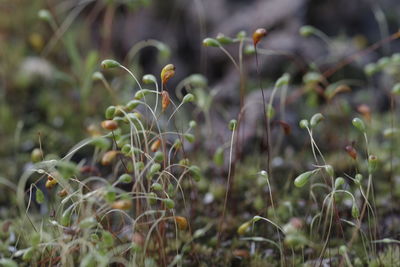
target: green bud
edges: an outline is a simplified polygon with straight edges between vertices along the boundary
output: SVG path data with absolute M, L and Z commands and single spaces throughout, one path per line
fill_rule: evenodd
M 325 165 L 324 168 L 326 172 L 327 172 L 330 177 L 333 177 L 334 175 L 334 170 L 332 166 L 330 165 Z
M 301 187 L 302 187 L 307 183 L 310 178 L 315 172 L 315 170 L 311 171 L 308 171 L 301 174 L 295 178 L 294 183 L 295 186 L 300 188 Z
M 139 171 L 143 170 L 145 166 L 143 162 L 139 161 L 140 162 L 136 162 L 134 166 L 135 166 L 135 170 Z
M 100 72 L 94 72 L 92 76 L 92 79 L 95 81 L 100 81 L 104 79 L 104 77 L 102 73 Z
M 126 155 L 128 155 L 132 152 L 132 148 L 130 144 L 124 144 L 121 149 L 121 152 Z
M 36 195 L 35 193 L 37 203 L 41 204 L 43 203 L 45 198 L 43 193 L 42 190 L 41 190 L 38 188 L 36 188 Z
M 337 177 L 335 180 L 335 189 L 339 189 L 343 184 L 344 186 L 345 181 L 344 178 L 340 177 Z
M 98 222 L 97 221 L 94 217 L 90 217 L 83 219 L 79 224 L 79 228 L 84 229 L 89 229 L 97 225 Z
M 389 65 L 390 63 L 390 58 L 387 57 L 383 57 L 379 59 L 377 63 L 378 67 L 381 69 L 382 69 Z
M 378 72 L 379 70 L 378 66 L 377 65 L 373 63 L 371 63 L 367 64 L 364 68 L 364 72 L 367 76 L 371 76 Z
M 151 186 L 151 188 L 155 191 L 162 191 L 163 189 L 162 185 L 159 183 L 153 183 Z
M 273 118 L 275 115 L 275 110 L 272 105 L 268 105 L 267 110 L 267 114 L 266 114 L 268 118 Z
M 237 120 L 233 119 L 229 122 L 229 130 L 233 131 L 236 130 L 237 124 Z
M 203 46 L 210 47 L 220 47 L 221 45 L 216 39 L 210 38 L 205 38 L 202 43 L 203 43 Z
M 202 88 L 207 86 L 208 81 L 207 80 L 203 75 L 199 74 L 193 74 L 189 76 L 189 80 L 192 85 L 196 87 Z
M 157 201 L 157 197 L 156 193 L 152 192 L 148 193 L 148 198 L 149 202 L 151 205 L 155 205 Z
M 307 120 L 305 119 L 304 119 L 300 121 L 299 124 L 300 128 L 305 129 L 303 128 L 308 128 L 309 126 L 309 124 Z
M 39 245 L 41 238 L 40 234 L 36 232 L 34 232 L 31 237 L 31 241 L 30 239 L 32 247 L 37 247 Z
M 41 161 L 43 157 L 43 154 L 41 149 L 40 148 L 37 148 L 33 149 L 33 150 L 31 154 L 31 159 L 33 163 L 36 163 Z
M 142 99 L 145 96 L 151 93 L 152 91 L 148 89 L 142 89 L 138 91 L 135 94 L 134 98 L 138 100 L 138 99 Z
M 345 245 L 341 245 L 339 248 L 339 254 L 343 256 L 344 255 L 347 253 L 347 247 Z
M 138 100 L 133 100 L 129 102 L 124 106 L 126 107 L 128 111 L 131 111 L 137 107 L 141 102 Z
M 189 170 L 193 178 L 196 182 L 199 182 L 200 181 L 202 176 L 200 168 L 197 166 L 193 165 L 189 167 Z
M 196 121 L 192 120 L 189 122 L 189 127 L 191 128 L 195 128 L 197 125 Z
M 48 22 L 52 20 L 52 18 L 53 18 L 51 14 L 48 10 L 44 9 L 40 9 L 42 10 L 39 10 L 38 15 L 39 18 L 43 20 Z
M 124 183 L 131 183 L 133 179 L 132 180 L 132 176 L 126 173 L 124 174 L 122 174 L 118 179 L 119 182 Z
M 24 253 L 22 257 L 22 260 L 26 262 L 32 261 L 30 260 L 33 258 L 34 254 L 34 248 L 32 247 L 28 248 L 27 248 Z
M 299 30 L 300 35 L 304 37 L 308 37 L 314 34 L 317 30 L 317 29 L 312 26 L 308 25 L 304 25 L 306 26 L 302 26 Z
M 243 31 L 239 31 L 236 36 L 237 39 L 241 40 L 245 38 L 246 38 L 247 34 L 246 31 L 242 30 Z
M 68 226 L 70 223 L 71 218 L 72 210 L 71 208 L 67 208 L 63 213 L 60 220 L 60 224 L 63 226 Z
M 219 33 L 216 37 L 216 39 L 219 43 L 224 45 L 228 44 L 232 44 L 233 43 L 233 39 L 221 33 Z
M 351 213 L 353 218 L 358 218 L 359 216 L 359 210 L 356 204 L 354 203 L 353 202 Z
M 188 134 L 184 134 L 184 138 L 190 143 L 194 143 L 195 139 L 194 135 L 187 133 Z
M 154 155 L 154 161 L 157 162 L 162 162 L 164 160 L 164 156 L 163 152 L 159 151 L 157 151 Z
M 161 167 L 162 166 L 158 163 L 153 163 L 155 164 L 151 164 L 153 165 L 151 166 L 149 171 L 147 177 L 150 178 L 155 174 L 160 171 Z
M 186 94 L 183 99 L 182 102 L 182 103 L 186 103 L 193 102 L 195 98 L 193 94 L 189 93 L 190 94 Z
M 314 114 L 310 120 L 311 129 L 312 128 L 313 128 L 318 124 L 324 119 L 323 115 L 321 113 L 318 113 Z
M 255 51 L 254 45 L 246 45 L 244 49 L 244 53 L 247 55 L 249 55 L 254 54 L 256 50 Z
M 276 81 L 275 86 L 278 87 L 278 88 L 288 84 L 290 79 L 290 75 L 287 73 L 284 74 Z
M 213 159 L 214 163 L 218 166 L 222 166 L 224 162 L 224 149 L 221 147 L 220 147 L 215 151 Z
M 316 83 L 320 81 L 321 81 L 322 77 L 320 73 L 316 72 L 308 72 L 303 78 L 304 83 L 309 84 L 311 83 L 312 84 Z
M 368 159 L 368 169 L 369 173 L 374 173 L 376 171 L 378 163 L 378 158 L 374 155 L 370 155 Z
M 114 244 L 114 239 L 112 234 L 108 231 L 103 231 L 102 234 L 102 241 L 104 242 L 102 242 L 105 247 L 109 248 L 113 246 Z
M 175 204 L 173 200 L 171 199 L 164 199 L 162 200 L 165 205 L 167 209 L 173 209 L 175 206 Z
M 116 107 L 114 106 L 110 106 L 106 109 L 105 114 L 105 118 L 108 119 L 108 120 L 113 119 L 114 116 L 116 111 Z
M 357 128 L 357 129 L 363 133 L 365 133 L 366 129 L 365 128 L 364 122 L 359 118 L 354 118 L 352 121 L 353 126 Z
M 154 75 L 150 74 L 145 74 L 147 75 L 144 75 L 142 79 L 143 83 L 148 84 L 152 83 L 157 84 L 157 81 Z
M 109 59 L 108 59 L 101 61 L 101 65 L 103 69 L 107 69 L 119 67 L 122 66 L 117 61 Z

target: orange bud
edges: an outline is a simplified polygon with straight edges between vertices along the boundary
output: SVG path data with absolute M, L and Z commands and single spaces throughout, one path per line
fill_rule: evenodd
M 156 152 L 160 147 L 161 145 L 161 141 L 162 140 L 158 139 L 152 143 L 151 148 L 150 148 L 152 152 Z
M 128 210 L 132 207 L 132 202 L 129 200 L 121 200 L 114 202 L 111 206 L 113 209 Z
M 118 127 L 118 125 L 116 121 L 112 120 L 105 120 L 101 122 L 102 129 L 103 128 L 107 130 L 111 130 L 112 131 L 117 129 Z
M 175 74 L 175 66 L 172 64 L 168 64 L 163 68 L 161 72 L 161 76 L 162 84 L 166 84 L 168 80 L 174 76 Z
M 253 34 L 253 44 L 256 45 L 257 45 L 257 44 L 262 38 L 266 36 L 267 32 L 266 29 L 262 28 L 260 28 L 256 30 Z
M 61 190 L 57 193 L 59 197 L 63 198 L 64 197 L 68 195 L 68 193 L 66 189 L 63 189 Z
M 357 109 L 358 112 L 363 115 L 364 118 L 368 121 L 372 120 L 371 119 L 371 111 L 368 105 L 364 104 L 362 104 L 358 106 Z
M 183 230 L 187 229 L 188 225 L 188 223 L 185 217 L 179 216 L 174 216 L 174 218 L 177 224 L 179 229 L 182 230 Z
M 115 158 L 118 153 L 118 151 L 114 150 L 110 151 L 109 151 L 104 154 L 101 161 L 101 164 L 105 166 L 110 165 L 111 163 Z
M 57 180 L 56 181 L 53 177 L 49 176 L 48 177 L 48 178 L 45 184 L 45 186 L 47 189 L 51 189 L 58 183 Z
M 162 111 L 164 112 L 166 110 L 170 103 L 170 99 L 169 94 L 167 91 L 163 90 L 161 94 L 162 98 Z
M 356 149 L 352 146 L 351 145 L 347 145 L 345 148 L 346 151 L 349 156 L 351 157 L 355 160 L 357 157 L 357 153 Z

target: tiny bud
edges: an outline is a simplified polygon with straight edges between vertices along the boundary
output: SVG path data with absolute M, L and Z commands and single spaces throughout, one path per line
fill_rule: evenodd
M 243 31 L 239 31 L 236 36 L 236 38 L 241 39 L 239 40 L 244 40 L 242 39 L 246 38 L 247 34 L 246 31 L 242 30 Z
M 367 64 L 364 68 L 364 72 L 367 76 L 371 76 L 378 72 L 379 70 L 378 66 L 377 65 L 373 63 L 371 63 Z
M 237 125 L 237 120 L 233 119 L 229 122 L 229 127 L 228 125 L 229 130 L 234 131 L 236 129 Z
M 351 145 L 347 145 L 345 148 L 346 151 L 349 156 L 351 157 L 355 160 L 357 157 L 357 153 L 356 149 L 352 146 Z
M 357 128 L 357 129 L 363 133 L 365 133 L 366 129 L 365 128 L 364 122 L 359 118 L 354 118 L 352 121 L 353 126 Z
M 197 166 L 193 165 L 191 166 L 190 166 L 189 170 L 194 180 L 197 182 L 201 180 L 202 176 L 200 168 Z
M 31 154 L 31 159 L 33 163 L 36 163 L 42 160 L 43 156 L 42 150 L 40 148 L 37 148 L 33 149 L 33 150 Z
M 309 124 L 307 120 L 305 119 L 304 119 L 300 121 L 299 124 L 300 128 L 305 129 L 303 128 L 308 128 L 309 126 Z
M 327 172 L 329 176 L 333 177 L 334 175 L 334 170 L 332 166 L 330 165 L 325 165 L 325 167 L 324 167 L 326 172 Z
M 156 139 L 158 140 L 155 140 L 152 144 L 150 148 L 152 152 L 155 152 L 160 148 L 161 144 L 161 139 Z
M 111 120 L 114 116 L 116 112 L 116 107 L 114 106 L 110 106 L 106 109 L 105 113 L 105 117 L 107 120 Z
M 313 128 L 320 122 L 324 119 L 323 115 L 320 113 L 316 113 L 318 114 L 314 114 L 310 120 L 311 129 L 312 128 Z
M 119 200 L 113 203 L 111 206 L 113 209 L 125 210 L 129 210 L 132 206 L 132 202 L 129 200 L 123 199 L 125 200 Z
M 287 73 L 284 74 L 276 81 L 275 86 L 278 87 L 278 88 L 288 84 L 290 79 L 290 75 Z
M 356 204 L 354 203 L 353 202 L 351 213 L 353 218 L 358 218 L 359 216 L 359 210 Z
M 173 200 L 171 199 L 163 199 L 163 201 L 162 201 L 165 205 L 167 209 L 173 209 L 175 206 L 175 204 Z
M 104 78 L 103 74 L 100 72 L 94 72 L 92 76 L 92 79 L 95 81 L 103 80 Z
M 39 18 L 45 21 L 50 21 L 52 20 L 52 16 L 50 12 L 49 11 L 45 9 L 41 9 L 40 11 L 39 9 L 38 16 Z
M 119 182 L 124 183 L 131 183 L 132 181 L 132 176 L 126 173 L 124 174 L 122 174 L 118 179 Z
M 190 94 L 186 94 L 183 99 L 182 102 L 185 103 L 193 102 L 194 100 L 195 99 L 193 94 L 189 93 Z
M 104 154 L 101 161 L 101 164 L 104 166 L 110 165 L 112 162 L 116 157 L 118 153 L 118 151 L 114 150 L 110 151 L 109 151 Z
M 218 33 L 217 37 L 216 35 L 216 40 L 221 44 L 225 45 L 227 44 L 231 44 L 233 43 L 233 39 L 221 33 Z
M 343 256 L 344 255 L 347 253 L 347 247 L 345 245 L 341 245 L 339 248 L 339 254 Z
M 157 151 L 154 156 L 154 161 L 157 162 L 162 162 L 164 160 L 164 156 L 163 152 L 159 151 Z
M 306 172 L 305 172 L 296 177 L 294 181 L 294 185 L 297 187 L 302 187 L 307 183 L 310 178 L 315 172 L 316 171 L 308 171 Z
M 38 204 L 42 204 L 43 203 L 45 198 L 43 193 L 42 190 L 41 191 L 38 187 L 36 190 L 35 197 L 36 197 L 36 201 Z
M 222 45 L 215 39 L 211 38 L 205 38 L 202 43 L 203 43 L 203 46 L 210 47 L 218 47 Z
M 117 129 L 118 127 L 118 123 L 116 121 L 112 120 L 105 120 L 101 122 L 101 127 L 104 129 L 112 131 Z
M 145 96 L 151 93 L 151 90 L 147 89 L 142 89 L 138 91 L 135 94 L 134 98 L 137 100 L 141 99 Z
M 340 177 L 338 177 L 335 179 L 335 183 L 334 186 L 335 184 L 335 189 L 339 189 L 339 187 L 341 187 L 345 182 L 344 178 Z
M 151 188 L 155 191 L 162 191 L 163 188 L 161 184 L 159 183 L 153 183 L 151 186 Z
M 50 176 L 49 176 L 45 184 L 45 186 L 47 189 L 51 189 L 58 183 L 56 179 L 55 179 Z
M 300 35 L 304 37 L 308 37 L 315 33 L 317 31 L 315 27 L 308 25 L 304 25 L 306 26 L 302 26 L 299 31 Z
M 63 198 L 68 195 L 68 191 L 65 189 L 63 189 L 61 190 L 56 194 L 60 197 Z
M 169 95 L 167 91 L 163 90 L 161 94 L 162 98 L 162 112 L 164 112 L 166 110 L 170 103 L 170 99 Z
M 166 84 L 168 80 L 174 76 L 175 74 L 175 66 L 172 64 L 168 64 L 163 68 L 161 72 L 161 76 L 162 84 Z
M 253 44 L 256 45 L 258 44 L 261 39 L 267 35 L 267 33 L 266 29 L 262 28 L 260 28 L 255 31 L 254 32 L 252 38 L 253 36 Z
M 191 128 L 195 128 L 197 125 L 196 121 L 192 120 L 189 122 L 189 127 Z
M 156 163 L 152 164 L 149 171 L 147 175 L 148 178 L 150 178 L 158 172 L 159 172 L 160 168 L 161 170 L 161 165 L 159 163 Z
M 114 68 L 121 66 L 117 61 L 109 59 L 108 59 L 101 61 L 101 66 L 103 69 L 107 69 Z
M 152 83 L 156 84 L 157 82 L 157 81 L 154 75 L 150 74 L 145 74 L 147 75 L 144 75 L 142 79 L 143 83 L 148 84 Z
M 125 106 L 128 111 L 132 111 L 134 109 L 141 103 L 140 101 L 135 99 L 136 100 L 133 100 L 127 103 Z
M 249 221 L 247 222 L 246 222 L 239 226 L 238 230 L 237 228 L 237 232 L 239 235 L 243 235 L 251 226 L 253 222 L 254 221 Z
M 179 229 L 182 230 L 186 230 L 188 226 L 188 223 L 185 217 L 179 216 L 174 216 L 174 218 L 177 224 Z
M 185 134 L 184 133 L 184 138 L 190 143 L 194 143 L 195 139 L 194 135 L 193 135 L 189 133 Z
M 374 173 L 376 171 L 378 163 L 378 158 L 374 155 L 370 155 L 368 159 L 368 170 L 370 173 Z

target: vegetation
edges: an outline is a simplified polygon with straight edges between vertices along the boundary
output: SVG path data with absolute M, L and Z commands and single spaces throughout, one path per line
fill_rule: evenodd
M 235 36 L 220 34 L 202 40 L 203 49 L 217 51 L 225 56 L 234 69 L 238 82 L 235 86 L 238 105 L 233 108 L 217 100 L 224 90 L 210 86 L 205 75 L 196 73 L 175 82 L 181 69 L 174 66 L 170 46 L 155 39 L 135 43 L 125 55 L 111 54 L 113 13 L 126 9 L 132 12 L 149 5 L 149 1 L 99 1 L 94 7 L 104 13 L 102 48 L 92 46 L 89 22 L 79 23 L 92 14 L 80 15 L 91 8 L 89 1 L 65 8 L 67 15 L 44 9 L 40 0 L 31 7 L 25 7 L 3 26 L 7 42 L 0 43 L 0 50 L 8 53 L 1 65 L 2 78 L 0 101 L 1 148 L 0 199 L 0 263 L 4 266 L 336 266 L 400 266 L 398 201 L 400 197 L 400 181 L 398 110 L 396 104 L 400 97 L 400 53 L 393 53 L 361 65 L 360 59 L 387 44 L 398 42 L 400 31 L 343 58 L 335 57 L 337 43 L 316 27 L 307 25 L 300 28 L 298 34 L 301 38 L 312 38 L 325 43 L 329 56 L 310 62 L 300 69 L 295 55 L 264 48 L 270 31 L 260 27 L 252 32 L 241 31 Z M 264 76 L 261 61 L 272 54 L 284 57 L 288 62 L 276 80 Z M 157 50 L 156 66 L 161 66 L 159 72 L 146 75 L 138 56 L 147 46 Z M 40 26 L 14 45 L 11 41 L 14 31 L 33 22 Z M 261 116 L 253 114 L 255 106 Z

